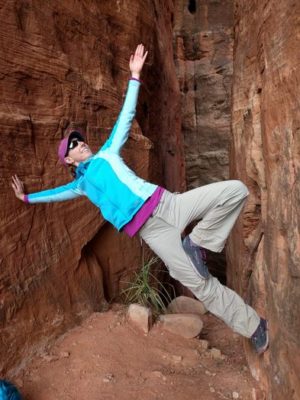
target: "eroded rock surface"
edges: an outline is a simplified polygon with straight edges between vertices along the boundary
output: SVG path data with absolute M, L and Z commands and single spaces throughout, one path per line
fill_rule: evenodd
M 182 122 L 182 132 L 184 137 L 187 187 L 192 188 L 216 181 L 227 179 L 229 175 L 228 160 L 228 150 L 230 131 L 232 65 L 233 43 L 233 0 L 218 1 L 204 0 L 193 2 L 179 0 L 175 2 L 174 39 L 174 52 L 176 68 L 181 92 Z M 189 3 L 194 3 L 194 7 L 189 6 Z
M 231 170 L 232 176 L 242 179 L 250 189 L 250 197 L 245 209 L 244 216 L 231 239 L 228 250 L 229 262 L 228 274 L 230 283 L 243 294 L 247 293 L 248 300 L 262 315 L 268 317 L 270 329 L 270 349 L 263 357 L 257 358 L 247 345 L 247 353 L 253 375 L 265 386 L 269 399 L 281 400 L 287 398 L 300 399 L 299 373 L 300 367 L 300 320 L 299 316 L 300 292 L 299 284 L 300 272 L 300 243 L 299 236 L 300 218 L 299 211 L 300 189 L 300 112 L 299 101 L 300 83 L 299 42 L 300 28 L 299 24 L 300 2 L 290 0 L 278 1 L 274 0 L 252 1 L 236 0 L 235 5 L 235 37 L 232 129 L 233 137 Z
M 180 190 L 184 185 L 183 159 L 180 138 L 179 92 L 173 65 L 171 20 L 173 11 L 173 1 L 158 0 L 153 2 L 135 1 L 101 2 L 94 0 L 80 1 L 72 0 L 47 2 L 40 0 L 17 0 L 3 3 L 0 8 L 1 50 L 0 72 L 1 84 L 0 125 L 1 129 L 0 228 L 0 324 L 0 370 L 4 372 L 25 363 L 33 352 L 92 312 L 103 309 L 107 293 L 113 298 L 118 292 L 123 272 L 140 266 L 140 247 L 138 241 L 130 242 L 127 237 L 114 241 L 114 235 L 110 233 L 111 241 L 104 247 L 96 237 L 106 226 L 97 209 L 85 199 L 59 204 L 27 206 L 15 199 L 9 184 L 11 175 L 16 173 L 25 181 L 27 191 L 32 192 L 62 184 L 70 179 L 67 173 L 57 162 L 56 149 L 65 127 L 71 122 L 87 131 L 87 137 L 92 149 L 96 150 L 106 138 L 116 120 L 127 84 L 129 54 L 142 41 L 150 51 L 143 78 L 145 83 L 141 91 L 136 122 L 124 156 L 140 175 L 173 190 Z M 94 253 L 89 243 L 94 238 L 101 248 Z M 109 260 L 109 274 L 103 273 L 108 267 L 100 264 Z M 119 253 L 125 255 L 118 264 Z M 111 247 L 115 252 L 108 256 Z

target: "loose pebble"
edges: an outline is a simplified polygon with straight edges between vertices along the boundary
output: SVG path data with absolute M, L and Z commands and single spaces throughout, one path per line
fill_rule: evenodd
M 167 378 L 166 377 L 162 372 L 158 371 L 152 371 L 151 375 L 156 378 L 163 379 L 161 380 L 166 381 Z
M 210 351 L 210 353 L 213 359 L 222 359 L 222 355 L 220 350 L 216 348 L 212 348 Z
M 209 346 L 209 342 L 206 340 L 201 339 L 200 341 L 199 339 L 199 345 L 201 346 L 199 346 L 201 350 L 207 350 Z
M 214 376 L 212 377 L 216 376 L 216 373 L 208 371 L 207 369 L 205 372 L 205 374 L 209 376 Z
M 114 379 L 114 375 L 112 374 L 108 374 L 103 378 L 103 382 L 106 383 L 108 383 L 112 381 Z
M 178 363 L 182 361 L 183 357 L 181 356 L 176 355 L 172 355 L 171 359 L 172 359 L 173 362 Z
M 51 362 L 56 361 L 60 358 L 57 355 L 45 354 L 43 356 L 42 354 L 42 359 L 47 362 Z
M 70 352 L 66 351 L 62 351 L 62 353 L 61 351 L 59 355 L 60 357 L 61 358 L 68 358 L 70 356 Z

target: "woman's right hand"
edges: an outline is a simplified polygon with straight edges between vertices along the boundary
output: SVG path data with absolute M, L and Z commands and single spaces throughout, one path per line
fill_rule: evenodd
M 129 67 L 133 78 L 139 79 L 145 61 L 148 53 L 148 51 L 145 51 L 143 44 L 139 44 L 136 49 L 134 54 L 131 55 L 129 63 Z
M 12 176 L 12 181 L 11 185 L 14 191 L 16 197 L 21 200 L 24 201 L 25 199 L 24 186 L 23 182 L 19 179 L 17 175 L 13 175 L 15 176 Z

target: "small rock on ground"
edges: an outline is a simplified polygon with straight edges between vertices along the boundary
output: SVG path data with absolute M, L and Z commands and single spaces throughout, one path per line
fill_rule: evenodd
M 211 350 L 210 348 L 210 353 L 212 358 L 215 359 L 223 359 L 222 354 L 220 350 L 216 348 L 212 348 Z
M 167 314 L 159 316 L 159 321 L 161 322 L 162 328 L 168 331 L 181 336 L 185 338 L 193 338 L 199 335 L 203 327 L 203 323 L 199 315 L 193 314 Z
M 152 313 L 150 309 L 142 306 L 138 304 L 131 304 L 128 309 L 127 316 L 128 314 L 128 318 L 131 322 L 145 333 L 148 333 L 152 325 Z

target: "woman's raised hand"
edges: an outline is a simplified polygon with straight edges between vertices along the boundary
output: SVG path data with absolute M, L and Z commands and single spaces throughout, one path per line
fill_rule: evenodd
M 148 53 L 148 51 L 145 51 L 143 44 L 139 44 L 136 49 L 134 54 L 131 55 L 129 63 L 129 67 L 133 78 L 139 79 L 140 78 L 140 74 L 142 70 L 145 61 Z
M 21 200 L 24 201 L 25 195 L 24 190 L 24 186 L 23 182 L 19 179 L 17 175 L 13 175 L 15 176 L 12 176 L 12 181 L 11 185 L 14 191 L 16 197 Z

